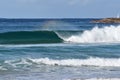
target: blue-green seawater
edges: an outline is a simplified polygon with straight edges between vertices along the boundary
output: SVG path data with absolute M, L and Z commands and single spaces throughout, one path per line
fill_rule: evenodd
M 85 80 L 96 79 L 94 80 L 101 79 L 99 80 L 106 79 L 120 79 L 120 28 L 119 24 L 112 23 L 106 24 L 108 23 L 93 23 L 92 21 L 98 19 L 0 19 L 0 80 L 78 80 Z

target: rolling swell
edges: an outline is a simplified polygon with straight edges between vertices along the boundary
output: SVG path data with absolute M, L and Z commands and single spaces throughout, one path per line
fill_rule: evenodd
M 53 31 L 21 31 L 17 32 L 12 32 L 0 33 L 0 44 L 31 44 L 46 43 L 59 43 L 63 41 L 62 39 L 58 37 L 56 33 Z

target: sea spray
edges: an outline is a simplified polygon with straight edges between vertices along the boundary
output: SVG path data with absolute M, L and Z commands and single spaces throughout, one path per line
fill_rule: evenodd
M 106 26 L 102 28 L 95 27 L 91 30 L 86 30 L 82 33 L 75 35 L 71 35 L 70 37 L 66 38 L 63 36 L 64 37 L 60 36 L 60 38 L 64 39 L 64 41 L 78 43 L 99 43 L 103 42 L 112 43 L 120 42 L 120 26 Z

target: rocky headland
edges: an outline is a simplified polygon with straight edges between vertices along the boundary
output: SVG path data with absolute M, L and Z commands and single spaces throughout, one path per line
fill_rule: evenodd
M 105 19 L 95 20 L 91 22 L 98 23 L 120 23 L 120 18 L 103 18 Z

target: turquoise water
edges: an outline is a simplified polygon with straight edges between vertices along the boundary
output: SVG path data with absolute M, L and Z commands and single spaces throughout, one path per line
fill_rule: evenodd
M 96 80 L 100 77 L 100 80 L 105 79 L 120 79 L 120 36 L 120 28 L 119 24 L 112 24 L 92 23 L 92 19 L 1 19 L 0 22 L 0 80 L 67 80 L 78 79 L 83 80 L 81 79 L 89 80 L 94 78 Z

